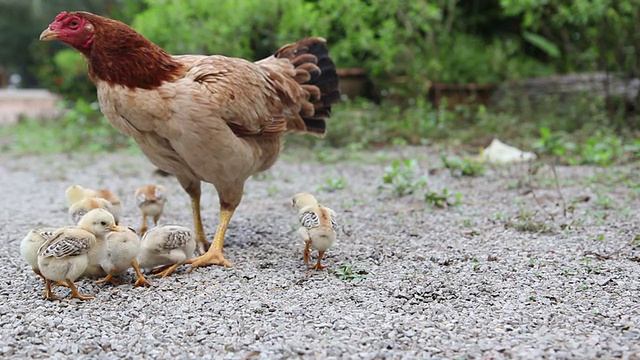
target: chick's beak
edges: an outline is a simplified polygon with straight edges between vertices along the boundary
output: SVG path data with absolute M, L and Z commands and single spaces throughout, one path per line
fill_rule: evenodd
M 58 35 L 56 31 L 49 28 L 46 28 L 40 35 L 39 40 L 42 41 L 47 41 L 54 40 L 56 39 Z
M 112 226 L 108 229 L 111 231 L 119 231 L 119 230 L 118 226 L 114 225 L 115 226 Z

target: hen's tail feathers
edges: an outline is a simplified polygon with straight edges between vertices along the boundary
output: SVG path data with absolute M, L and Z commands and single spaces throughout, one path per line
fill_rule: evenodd
M 275 54 L 275 58 L 288 58 L 295 68 L 295 79 L 309 95 L 308 102 L 301 104 L 300 116 L 304 122 L 306 128 L 305 131 L 320 136 L 326 135 L 326 120 L 330 117 L 331 107 L 340 101 L 340 94 L 338 78 L 335 65 L 329 54 L 324 38 L 315 37 L 301 40 L 296 43 L 283 46 Z

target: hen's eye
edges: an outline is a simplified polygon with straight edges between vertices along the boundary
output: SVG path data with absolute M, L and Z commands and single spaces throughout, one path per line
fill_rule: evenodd
M 79 26 L 77 25 L 79 24 L 78 20 L 73 20 L 70 22 L 70 26 L 73 27 Z

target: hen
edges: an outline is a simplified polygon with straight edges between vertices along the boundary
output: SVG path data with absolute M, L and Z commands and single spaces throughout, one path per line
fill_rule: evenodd
M 122 133 L 133 137 L 149 160 L 161 170 L 174 174 L 191 199 L 196 241 L 209 248 L 206 253 L 190 261 L 192 268 L 214 264 L 233 266 L 223 255 L 223 243 L 230 220 L 242 198 L 245 181 L 255 173 L 268 169 L 275 163 L 282 147 L 282 136 L 289 131 L 324 136 L 332 105 L 339 103 L 340 95 L 335 67 L 323 38 L 308 38 L 284 46 L 271 56 L 256 62 L 216 55 L 190 55 L 172 56 L 124 23 L 85 12 L 61 12 L 40 36 L 40 40 L 59 40 L 78 50 L 87 58 L 90 78 L 96 84 L 101 110 L 110 123 Z M 212 245 L 208 246 L 201 220 L 200 203 L 202 181 L 213 184 L 219 196 L 220 217 Z

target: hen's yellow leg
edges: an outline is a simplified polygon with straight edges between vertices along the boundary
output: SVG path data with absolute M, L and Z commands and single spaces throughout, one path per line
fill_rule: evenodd
M 51 300 L 55 300 L 62 301 L 62 299 L 56 296 L 52 293 L 51 285 L 51 281 L 48 279 L 44 278 L 45 282 L 46 289 L 43 298 L 46 299 Z
M 68 281 L 69 286 L 70 290 L 71 288 L 72 294 L 70 298 L 76 298 L 80 300 L 89 300 L 94 298 L 94 296 L 93 295 L 85 294 L 80 294 L 74 283 L 72 281 Z
M 207 240 L 205 235 L 204 230 L 202 223 L 200 209 L 200 195 L 199 191 L 197 195 L 190 195 L 192 209 L 196 243 L 197 245 L 198 253 L 203 254 L 209 249 L 209 244 Z
M 134 282 L 134 286 L 152 286 L 152 284 L 147 281 L 141 271 L 140 271 L 138 263 L 136 259 L 131 260 L 131 264 L 135 271 L 137 275 L 137 278 L 135 284 Z
M 229 267 L 233 266 L 232 263 L 225 259 L 222 253 L 223 251 L 224 238 L 230 221 L 235 210 L 221 209 L 220 215 L 220 219 L 213 242 L 206 253 L 196 258 L 190 259 L 187 263 L 191 264 L 191 270 L 197 267 L 213 265 L 221 265 Z

